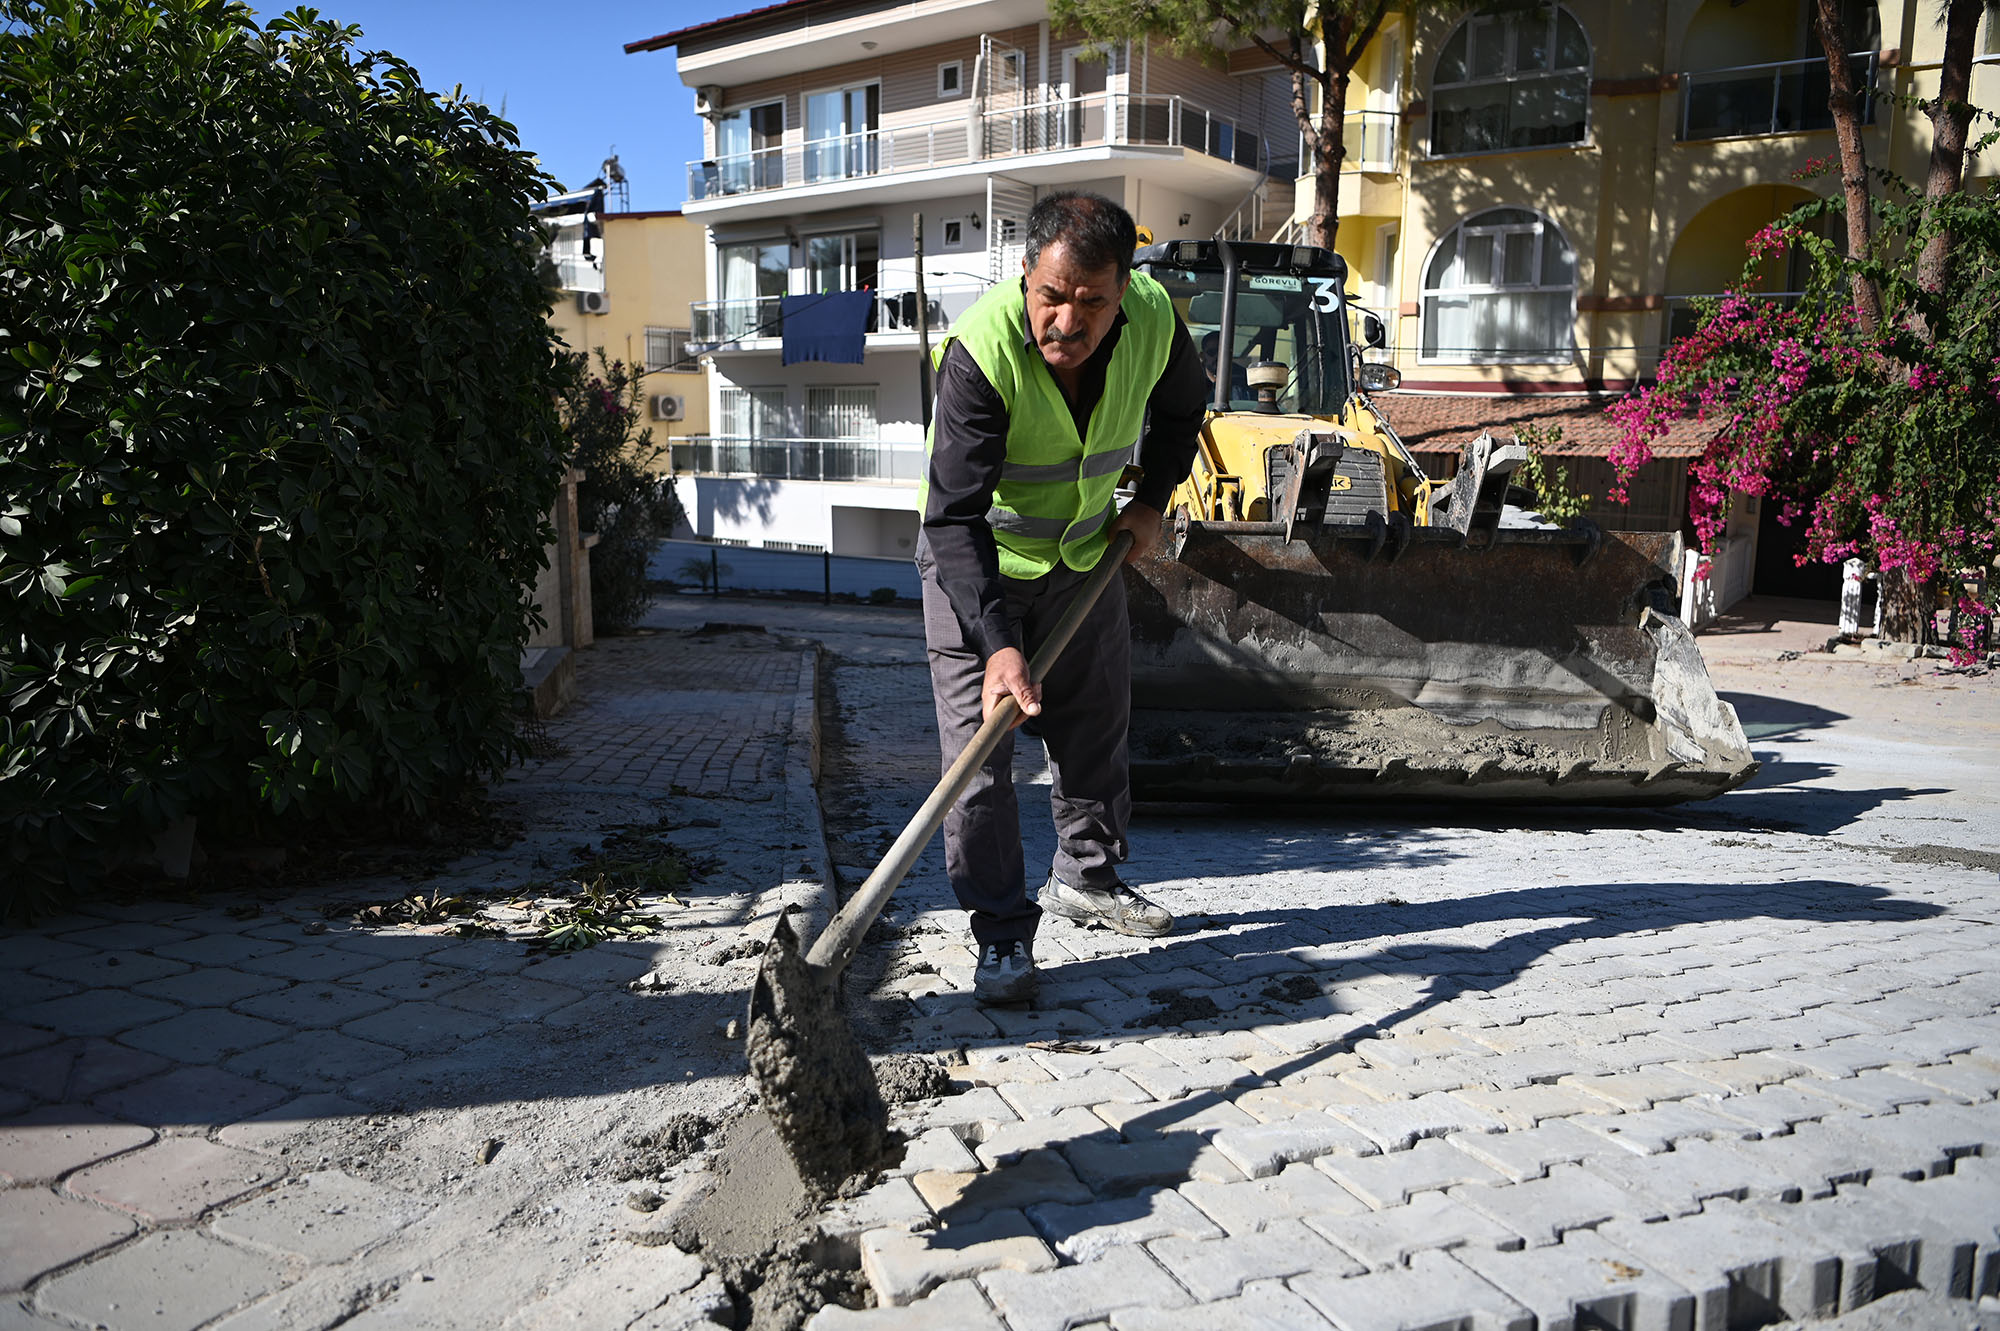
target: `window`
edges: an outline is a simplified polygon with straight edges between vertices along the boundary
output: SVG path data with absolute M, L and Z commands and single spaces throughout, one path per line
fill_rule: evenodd
M 754 336 L 777 336 L 778 300 L 789 290 L 790 244 L 784 240 L 722 244 L 717 246 L 719 307 L 717 335 L 711 340 L 724 341 Z
M 1581 142 L 1586 136 L 1590 78 L 1590 46 L 1582 26 L 1564 9 L 1554 5 L 1517 13 L 1477 15 L 1462 22 L 1442 48 L 1434 74 L 1430 151 L 1435 156 L 1505 150 Z
M 1465 363 L 1504 361 L 1562 362 L 1574 354 L 1574 253 L 1559 228 L 1535 212 L 1502 207 L 1470 216 L 1442 238 L 1425 266 L 1422 299 L 1422 360 Z
M 877 169 L 880 108 L 880 84 L 870 84 L 809 94 L 805 98 L 806 127 L 805 178 L 808 182 L 873 174 Z
M 950 61 L 938 65 L 938 97 L 943 98 L 956 98 L 963 93 L 963 61 Z
M 966 219 L 962 218 L 941 218 L 942 247 L 947 250 L 956 250 L 965 248 Z
M 873 289 L 879 284 L 879 233 L 869 230 L 810 236 L 805 241 L 805 294 Z
M 879 438 L 877 409 L 877 387 L 873 385 L 816 385 L 806 388 L 806 435 L 817 443 L 808 447 L 816 456 L 816 477 L 826 480 L 874 479 L 879 472 L 876 443 Z
M 703 197 L 779 187 L 784 183 L 782 158 L 783 102 L 772 102 L 723 112 L 715 117 L 716 156 L 713 162 L 703 164 Z
M 724 386 L 719 393 L 723 435 L 733 439 L 761 440 L 782 438 L 784 434 L 784 414 L 785 390 L 781 387 L 751 388 Z
M 700 369 L 698 360 L 687 353 L 686 347 L 690 339 L 690 331 L 686 329 L 647 327 L 645 331 L 645 370 L 651 372 L 697 373 Z

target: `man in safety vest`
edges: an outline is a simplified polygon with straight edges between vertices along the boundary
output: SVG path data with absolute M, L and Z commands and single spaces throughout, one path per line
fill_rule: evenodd
M 1173 916 L 1119 880 L 1130 804 L 1127 752 L 1130 641 L 1122 582 L 1114 578 L 1040 686 L 1030 683 L 1027 665 L 1117 531 L 1131 530 L 1135 558 L 1156 543 L 1167 498 L 1189 471 L 1211 383 L 1163 287 L 1130 269 L 1137 228 L 1124 208 L 1094 193 L 1062 192 L 1040 200 L 1027 217 L 1023 281 L 995 286 L 958 320 L 936 356 L 939 371 L 918 547 L 928 649 L 944 762 L 954 761 L 999 701 L 1012 694 L 1049 749 L 1057 850 L 1037 902 L 1028 896 L 1008 736 L 944 821 L 947 872 L 980 949 L 974 991 L 986 1003 L 1022 1002 L 1035 992 L 1032 944 L 1042 910 L 1142 937 L 1167 933 Z M 1134 461 L 1145 471 L 1133 501 L 1118 512 L 1113 493 L 1124 467 Z

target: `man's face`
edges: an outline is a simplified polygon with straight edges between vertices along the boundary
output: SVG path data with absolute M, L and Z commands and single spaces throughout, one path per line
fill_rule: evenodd
M 1114 323 L 1126 285 L 1115 264 L 1096 269 L 1084 269 L 1071 260 L 1066 243 L 1060 240 L 1041 249 L 1035 267 L 1026 271 L 1027 318 L 1041 355 L 1053 369 L 1068 370 L 1082 366 L 1096 350 Z

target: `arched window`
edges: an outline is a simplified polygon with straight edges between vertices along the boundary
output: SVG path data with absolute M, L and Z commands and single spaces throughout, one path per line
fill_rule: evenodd
M 1462 22 L 1444 45 L 1435 68 L 1430 123 L 1430 153 L 1435 156 L 1516 149 L 1583 141 L 1586 136 L 1590 81 L 1590 44 L 1581 24 L 1559 5 L 1546 5 L 1520 12 L 1475 15 Z
M 1575 272 L 1574 252 L 1559 228 L 1535 211 L 1501 207 L 1469 216 L 1439 241 L 1425 267 L 1422 295 L 1422 360 L 1440 362 L 1561 362 L 1573 355 Z

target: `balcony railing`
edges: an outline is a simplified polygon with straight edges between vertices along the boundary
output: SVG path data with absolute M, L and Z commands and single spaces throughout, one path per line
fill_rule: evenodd
M 1252 168 L 1264 160 L 1257 133 L 1182 97 L 1104 93 L 973 113 L 913 126 L 886 128 L 688 163 L 688 199 L 698 201 L 746 193 L 1075 148 L 1132 145 L 1179 147 Z
M 670 445 L 671 464 L 675 475 L 823 481 L 867 481 L 915 483 L 923 476 L 925 450 L 921 442 L 895 443 L 872 440 L 817 438 L 761 438 L 742 436 L 712 435 L 673 440 Z
M 783 336 L 782 297 L 761 297 L 752 299 L 698 302 L 692 304 L 693 342 L 705 351 L 724 349 L 730 345 L 761 338 L 779 338 Z M 931 334 L 946 333 L 987 288 L 985 282 L 926 283 L 925 304 Z M 903 333 L 916 331 L 918 306 L 915 290 L 891 288 L 876 292 L 876 299 L 866 331 L 870 333 Z
M 1830 79 L 1826 59 L 1818 56 L 1796 60 L 1681 73 L 1680 140 L 1698 141 L 1822 130 L 1833 127 L 1829 109 Z M 1849 55 L 1849 66 L 1858 95 L 1862 124 L 1874 123 L 1873 88 L 1878 59 L 1872 51 Z
M 1350 111 L 1343 116 L 1343 172 L 1394 173 L 1400 168 L 1400 112 Z M 1312 170 L 1310 154 L 1303 133 L 1299 137 L 1299 174 Z

